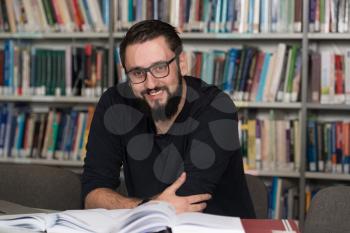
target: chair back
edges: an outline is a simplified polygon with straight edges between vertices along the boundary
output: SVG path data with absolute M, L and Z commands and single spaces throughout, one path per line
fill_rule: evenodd
M 81 184 L 79 176 L 71 171 L 65 169 L 38 165 L 26 164 L 6 164 L 0 164 L 0 200 L 8 201 L 35 208 L 58 210 L 75 209 L 81 209 Z
M 268 217 L 268 192 L 266 187 L 264 183 L 259 177 L 247 174 L 245 175 L 248 187 L 248 188 L 253 204 L 257 220 L 258 219 L 267 219 Z
M 316 193 L 312 200 L 306 216 L 303 233 L 341 233 L 350 232 L 350 186 L 334 186 L 332 187 L 325 188 Z

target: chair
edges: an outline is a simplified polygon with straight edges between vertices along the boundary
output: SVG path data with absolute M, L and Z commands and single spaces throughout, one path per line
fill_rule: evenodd
M 245 175 L 246 179 L 248 188 L 253 204 L 257 220 L 258 219 L 267 219 L 268 217 L 268 192 L 266 187 L 264 183 L 259 177 L 247 174 Z
M 305 220 L 304 229 L 303 233 L 341 233 L 350 232 L 350 186 L 333 186 L 321 190 L 314 196 L 312 200 Z
M 81 209 L 81 184 L 79 176 L 71 171 L 67 169 L 28 164 L 4 164 L 4 163 L 0 165 L 0 200 L 3 200 L 20 204 L 26 206 L 36 208 L 57 210 L 76 209 Z

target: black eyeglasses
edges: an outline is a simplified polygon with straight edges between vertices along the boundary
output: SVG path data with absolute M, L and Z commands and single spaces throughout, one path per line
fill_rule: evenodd
M 129 79 L 133 84 L 137 84 L 141 83 L 145 81 L 147 77 L 147 72 L 150 72 L 155 78 L 160 79 L 165 77 L 168 76 L 170 71 L 169 66 L 177 57 L 177 55 L 176 54 L 173 58 L 168 61 L 164 61 L 158 62 L 154 64 L 147 68 L 136 68 L 126 72 L 126 74 Z

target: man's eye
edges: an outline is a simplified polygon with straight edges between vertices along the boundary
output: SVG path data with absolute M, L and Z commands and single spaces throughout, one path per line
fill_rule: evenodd
M 144 75 L 142 74 L 145 73 L 141 70 L 134 70 L 133 72 L 132 70 L 132 75 L 136 77 L 140 77 Z
M 167 70 L 167 64 L 166 63 L 162 63 L 160 64 L 156 64 L 158 65 L 154 66 L 152 70 L 156 72 L 162 72 L 166 70 Z

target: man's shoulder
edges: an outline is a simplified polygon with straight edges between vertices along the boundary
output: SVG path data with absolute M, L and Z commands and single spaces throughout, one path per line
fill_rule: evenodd
M 116 104 L 121 104 L 121 103 L 125 104 L 127 101 L 127 99 L 132 98 L 131 93 L 128 87 L 128 84 L 126 83 L 121 83 L 111 87 L 110 87 L 104 92 L 100 98 L 99 103 L 99 105 L 110 106 Z
M 199 112 L 203 113 L 203 111 L 207 112 L 218 111 L 225 113 L 231 113 L 236 112 L 236 108 L 230 96 L 226 93 L 219 89 L 217 86 L 208 84 L 198 78 L 193 77 L 189 76 L 185 76 L 186 81 L 188 88 L 187 87 L 188 92 L 187 95 L 188 101 L 193 103 L 192 107 L 195 112 Z

